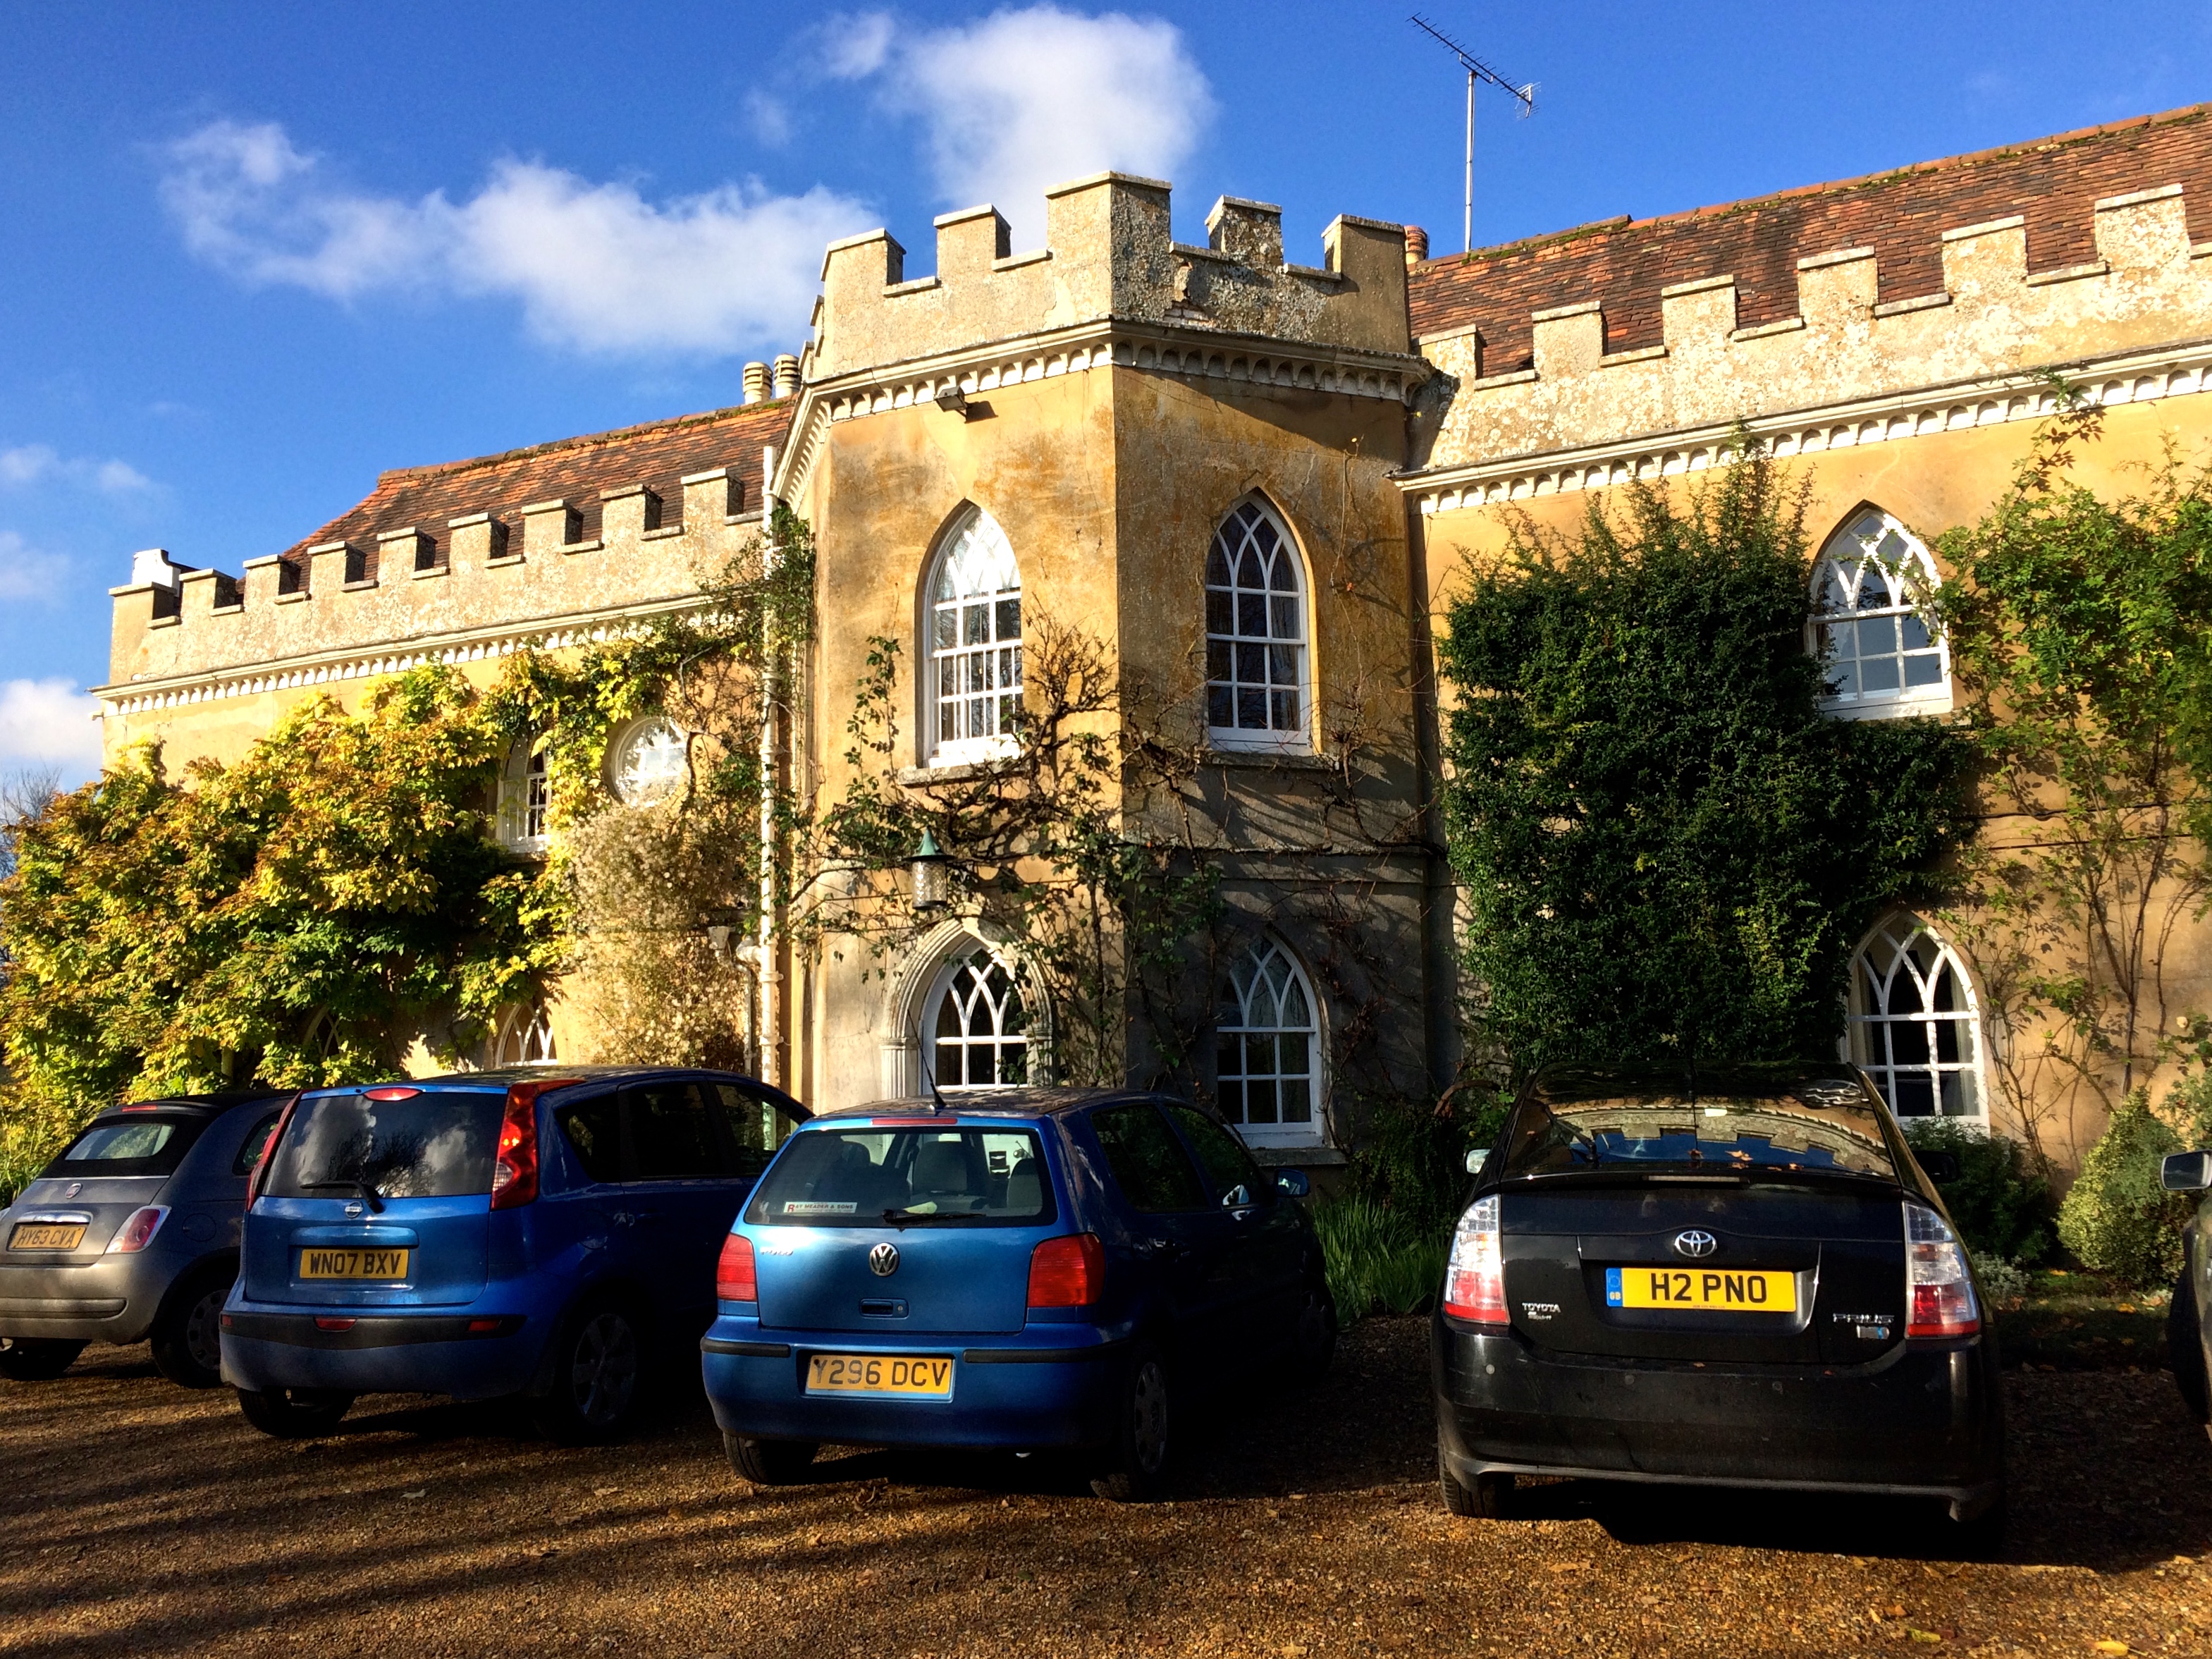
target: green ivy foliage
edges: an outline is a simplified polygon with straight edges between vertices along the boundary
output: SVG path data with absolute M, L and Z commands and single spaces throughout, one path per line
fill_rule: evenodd
M 1617 521 L 1594 502 L 1577 536 L 1548 535 L 1522 519 L 1503 562 L 1472 572 L 1449 610 L 1441 670 L 1458 696 L 1447 726 L 1446 823 L 1468 915 L 1466 966 L 1481 990 L 1477 1035 L 1488 1059 L 1515 1077 L 1556 1059 L 1675 1063 L 1834 1055 L 1850 951 L 1883 908 L 1922 893 L 1940 861 L 1969 835 L 1970 743 L 1933 720 L 1843 722 L 1820 712 L 1821 675 L 1804 641 L 1810 563 L 1802 495 L 1753 445 L 1734 461 L 1686 494 L 1639 483 L 1622 490 Z

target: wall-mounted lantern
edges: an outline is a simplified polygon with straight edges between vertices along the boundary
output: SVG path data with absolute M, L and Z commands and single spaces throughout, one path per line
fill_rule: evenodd
M 911 862 L 914 908 L 920 913 L 943 908 L 950 902 L 951 858 L 937 844 L 933 833 L 926 829 Z

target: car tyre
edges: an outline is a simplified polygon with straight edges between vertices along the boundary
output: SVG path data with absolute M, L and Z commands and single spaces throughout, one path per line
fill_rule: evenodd
M 2177 1388 L 2197 1423 L 2212 1422 L 2212 1381 L 2208 1376 L 2200 1315 L 2186 1269 L 2174 1282 L 2166 1328 L 2169 1357 Z
M 543 1393 L 533 1397 L 531 1413 L 540 1433 L 564 1445 L 602 1443 L 616 1439 L 635 1424 L 646 1395 L 647 1336 L 641 1320 L 627 1303 L 598 1299 L 573 1310 L 557 1328 L 548 1354 L 550 1376 Z
M 353 1403 L 353 1395 L 338 1391 L 299 1389 L 240 1389 L 236 1390 L 241 1411 L 250 1423 L 264 1433 L 280 1439 L 316 1438 L 333 1431 Z
M 1470 1518 L 1499 1519 L 1504 1517 L 1516 1482 L 1511 1474 L 1486 1474 L 1479 1475 L 1472 1488 L 1460 1481 L 1446 1457 L 1440 1437 L 1438 1453 L 1439 1481 L 1445 1508 L 1452 1515 Z
M 181 1387 L 202 1390 L 220 1386 L 220 1328 L 222 1310 L 235 1279 L 235 1267 L 228 1264 L 218 1264 L 186 1275 L 166 1297 L 150 1332 L 153 1362 L 165 1377 Z
M 1339 1324 L 1334 1300 L 1324 1279 L 1316 1279 L 1310 1284 L 1300 1312 L 1295 1336 L 1294 1373 L 1299 1385 L 1311 1387 L 1320 1382 L 1325 1376 L 1332 1361 L 1339 1334 Z
M 1170 1375 L 1164 1358 L 1157 1348 L 1148 1344 L 1139 1346 L 1124 1367 L 1118 1390 L 1113 1437 L 1104 1464 L 1091 1482 L 1097 1496 L 1113 1502 L 1144 1502 L 1156 1498 L 1164 1488 L 1173 1444 Z
M 53 1380 L 63 1374 L 87 1346 L 84 1342 L 51 1339 L 0 1338 L 0 1375 L 18 1382 L 39 1382 Z
M 727 1458 L 735 1474 L 757 1486 L 788 1486 L 802 1480 L 814 1462 L 818 1449 L 816 1443 L 753 1439 L 725 1431 L 723 1437 Z

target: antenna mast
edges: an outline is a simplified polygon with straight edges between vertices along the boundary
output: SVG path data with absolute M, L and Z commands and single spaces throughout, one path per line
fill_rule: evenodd
M 1478 81 L 1486 82 L 1513 97 L 1519 106 L 1518 115 L 1523 118 L 1533 113 L 1535 82 L 1517 86 L 1416 13 L 1409 20 L 1452 53 L 1466 73 L 1466 134 L 1463 221 L 1464 251 L 1471 252 L 1475 88 Z

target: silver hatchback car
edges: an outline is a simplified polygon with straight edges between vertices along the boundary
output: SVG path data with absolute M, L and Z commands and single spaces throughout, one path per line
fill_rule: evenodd
M 137 1101 L 101 1113 L 0 1216 L 0 1375 L 24 1382 L 60 1376 L 88 1343 L 129 1344 L 151 1339 L 155 1363 L 166 1376 L 188 1388 L 219 1385 L 221 1309 L 236 1274 L 246 1182 L 276 1122 L 284 1097 L 258 1093 Z

